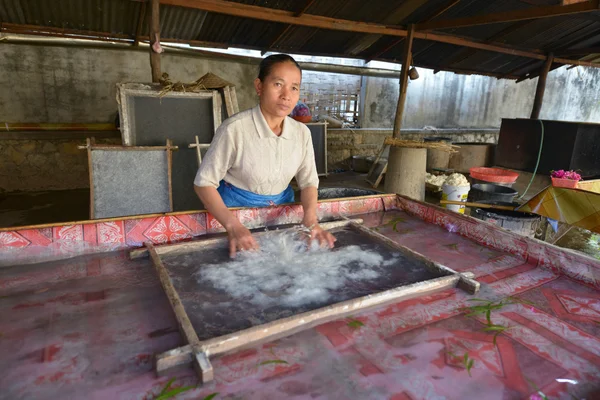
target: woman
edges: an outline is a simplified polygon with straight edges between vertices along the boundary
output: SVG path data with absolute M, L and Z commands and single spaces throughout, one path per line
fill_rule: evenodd
M 258 246 L 250 231 L 241 224 L 227 207 L 256 207 L 282 204 L 294 201 L 294 193 L 289 183 L 294 176 L 301 191 L 301 199 L 304 215 L 302 223 L 311 231 L 311 240 L 317 240 L 321 246 L 333 247 L 335 238 L 319 226 L 316 212 L 318 179 L 310 131 L 306 126 L 288 117 L 298 101 L 301 79 L 301 68 L 289 55 L 280 54 L 270 56 L 262 60 L 258 76 L 253 83 L 260 99 L 259 104 L 252 109 L 241 112 L 229 118 L 219 127 L 195 178 L 194 189 L 206 208 L 225 228 L 229 237 L 231 258 L 240 250 L 257 250 Z

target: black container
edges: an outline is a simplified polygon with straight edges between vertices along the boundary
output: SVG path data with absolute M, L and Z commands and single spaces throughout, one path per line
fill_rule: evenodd
M 541 156 L 537 173 L 544 175 L 549 175 L 551 170 L 576 170 L 585 178 L 600 175 L 600 124 L 560 121 L 542 120 L 544 128 L 544 136 Z M 537 161 L 542 136 L 541 134 L 542 128 L 539 120 L 525 119 L 502 119 L 496 155 L 496 165 L 505 168 L 533 172 Z
M 318 188 L 318 200 L 326 199 L 330 199 L 343 198 L 364 196 L 380 194 L 382 193 L 374 190 L 354 188 Z
M 475 218 L 488 222 L 524 236 L 532 238 L 535 237 L 535 233 L 541 218 L 539 215 L 529 213 L 514 211 L 504 210 L 476 208 L 472 210 L 470 215 Z M 482 200 L 479 203 L 515 207 L 519 205 L 518 203 L 507 203 L 498 201 Z
M 474 184 L 469 191 L 468 200 L 471 202 L 476 202 L 484 200 L 489 200 L 499 202 L 511 203 L 517 195 L 517 191 L 509 187 L 491 184 Z

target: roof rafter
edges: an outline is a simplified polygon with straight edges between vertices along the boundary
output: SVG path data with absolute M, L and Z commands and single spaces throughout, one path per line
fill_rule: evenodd
M 417 24 L 416 29 L 420 31 L 456 28 L 480 25 L 511 22 L 533 19 L 544 18 L 598 11 L 600 2 L 597 0 L 589 0 L 584 2 L 567 5 L 561 5 L 534 7 L 528 9 L 480 15 L 469 17 L 458 18 L 449 20 L 435 21 Z
M 449 9 L 453 7 L 458 4 L 462 0 L 451 0 L 444 4 L 431 15 L 423 22 L 429 21 L 441 15 Z M 369 55 L 365 58 L 370 61 L 379 57 L 383 54 L 387 52 L 400 43 L 405 39 L 401 38 L 396 40 L 389 45 L 384 48 L 384 49 Z
M 161 4 L 198 9 L 211 12 L 247 18 L 305 26 L 351 32 L 372 33 L 394 36 L 407 37 L 407 30 L 378 24 L 339 19 L 307 14 L 296 17 L 294 12 L 249 5 L 221 0 L 161 0 Z M 415 32 L 415 38 L 473 48 L 512 55 L 544 60 L 546 56 L 543 52 L 536 50 L 522 50 L 499 44 L 490 44 L 449 35 L 427 32 Z M 566 64 L 574 64 L 600 67 L 600 66 L 589 62 L 562 58 L 556 58 L 555 62 Z M 597 4 L 600 0 L 592 0 Z

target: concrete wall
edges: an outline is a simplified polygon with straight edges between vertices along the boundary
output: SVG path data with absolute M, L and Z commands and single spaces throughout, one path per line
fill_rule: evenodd
M 146 51 L 135 51 L 111 49 L 92 49 L 69 47 L 50 47 L 10 44 L 1 44 L 0 49 L 0 116 L 0 122 L 61 123 L 80 123 L 113 122 L 117 112 L 116 93 L 116 82 L 151 82 L 149 55 Z M 209 71 L 235 84 L 240 109 L 251 108 L 257 100 L 252 83 L 257 74 L 257 66 L 227 61 L 218 61 L 180 55 L 164 54 L 161 60 L 163 72 L 167 72 L 173 81 L 192 82 Z
M 43 140 L 0 140 L 0 192 L 25 191 L 37 191 L 71 189 L 85 188 L 89 187 L 89 178 L 87 152 L 76 147 L 85 144 L 85 139 L 78 140 L 68 139 L 45 139 Z M 120 144 L 120 139 L 98 139 L 96 143 Z
M 333 170 L 337 168 L 350 169 L 351 161 L 352 156 L 375 156 L 380 152 L 385 138 L 392 135 L 392 129 L 328 129 L 328 169 Z M 407 129 L 402 131 L 402 138 L 408 140 L 421 140 L 428 136 L 439 136 L 448 137 L 452 139 L 454 143 L 465 143 L 469 142 L 488 143 L 497 143 L 499 129 L 444 129 L 435 131 L 429 130 Z
M 433 126 L 437 128 L 499 128 L 502 118 L 529 118 L 536 88 L 537 79 L 523 81 L 519 83 L 482 76 L 468 76 L 442 72 L 434 75 L 432 70 L 418 68 L 420 78 L 409 82 L 406 106 L 403 118 L 403 128 L 412 129 L 420 129 L 426 126 Z M 571 70 L 562 67 L 549 73 L 542 111 L 540 117 L 544 119 L 595 122 L 600 122 L 600 69 L 596 68 L 579 67 Z M 361 128 L 393 128 L 399 89 L 398 79 L 364 77 L 362 87 L 363 104 Z

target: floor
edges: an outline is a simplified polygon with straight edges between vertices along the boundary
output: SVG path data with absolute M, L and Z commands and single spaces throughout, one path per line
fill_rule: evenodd
M 389 399 L 394 400 L 439 399 L 541 399 L 540 392 L 551 399 L 600 399 L 600 293 L 590 287 L 529 263 L 513 255 L 485 247 L 397 210 L 362 215 L 365 224 L 395 241 L 459 271 L 472 271 L 483 286 L 476 299 L 457 288 L 352 315 L 265 345 L 254 347 L 213 360 L 215 382 L 201 386 L 191 367 L 158 379 L 152 371 L 153 354 L 182 345 L 172 312 L 148 258 L 131 261 L 125 252 L 98 254 L 36 265 L 0 268 L 0 331 L 0 385 L 3 389 L 0 398 L 21 399 L 81 398 L 92 399 L 156 399 L 173 378 L 172 387 L 186 390 L 177 398 L 204 399 L 215 393 L 214 399 Z

